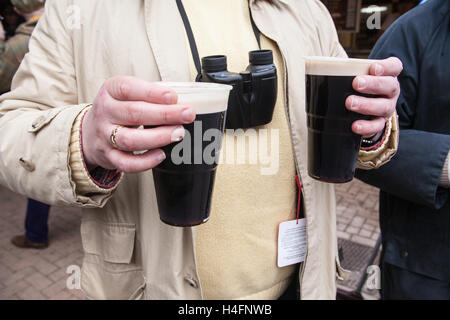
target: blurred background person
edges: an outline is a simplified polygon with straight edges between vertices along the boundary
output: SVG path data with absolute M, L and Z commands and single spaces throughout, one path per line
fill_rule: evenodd
M 10 0 L 0 0 L 0 14 L 2 22 L 2 28 L 4 28 L 5 33 L 5 37 L 0 40 L 6 40 L 13 36 L 14 36 L 16 30 L 19 25 L 25 22 L 25 19 L 14 10 L 14 6 L 12 5 Z
M 450 128 L 450 63 L 450 2 L 446 0 L 428 0 L 427 2 L 407 13 L 394 23 L 380 39 L 372 51 L 371 58 L 382 59 L 392 56 L 397 56 L 402 60 L 404 68 L 399 78 L 401 93 L 397 105 L 400 127 L 400 140 L 398 154 L 383 168 L 371 171 L 358 171 L 357 175 L 360 179 L 381 189 L 380 198 L 380 221 L 383 249 L 381 258 L 382 276 L 382 299 L 450 299 L 450 181 L 449 172 Z
M 13 77 L 25 55 L 28 51 L 28 43 L 32 33 L 39 19 L 43 12 L 44 0 L 11 0 L 15 12 L 25 20 L 24 24 L 19 25 L 14 35 L 5 42 L 7 32 L 3 32 L 5 35 L 0 41 L 0 92 L 1 94 L 9 91 Z M 50 207 L 46 204 L 30 199 L 28 201 L 25 222 L 25 234 L 15 236 L 11 240 L 15 246 L 23 248 L 33 248 L 40 249 L 48 247 L 48 219 Z M 2 22 L 0 29 L 0 37 L 2 33 L 1 30 L 4 30 Z M 13 22 L 16 20 L 10 18 Z
M 2 94 L 9 91 L 13 77 L 25 55 L 28 51 L 28 43 L 32 33 L 43 11 L 44 0 L 11 0 L 16 13 L 24 18 L 25 22 L 19 25 L 15 31 L 14 35 L 5 41 L 7 37 L 0 42 L 0 93 Z M 2 29 L 6 30 L 8 27 L 6 16 L 4 20 L 5 25 L 2 24 Z

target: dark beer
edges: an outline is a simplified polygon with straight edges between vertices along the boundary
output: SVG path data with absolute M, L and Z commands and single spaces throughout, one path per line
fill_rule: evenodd
M 335 183 L 344 183 L 353 179 L 362 139 L 360 135 L 353 133 L 351 124 L 358 119 L 370 119 L 370 117 L 349 111 L 345 106 L 346 99 L 351 95 L 362 95 L 354 90 L 352 84 L 355 76 L 369 74 L 369 69 L 374 60 L 328 58 L 324 57 L 308 57 L 306 61 L 306 91 L 307 100 L 306 104 L 308 135 L 308 172 L 311 177 L 324 182 Z
M 211 203 L 216 171 L 225 125 L 229 91 L 232 87 L 223 85 L 204 83 L 189 83 L 180 88 L 180 84 L 171 84 L 171 87 L 177 91 L 179 98 L 179 103 L 191 106 L 195 109 L 197 114 L 195 122 L 184 126 L 186 133 L 184 139 L 180 142 L 171 144 L 162 148 L 166 155 L 166 159 L 160 165 L 153 169 L 153 175 L 160 218 L 164 223 L 175 226 L 194 226 L 204 223 L 209 219 Z

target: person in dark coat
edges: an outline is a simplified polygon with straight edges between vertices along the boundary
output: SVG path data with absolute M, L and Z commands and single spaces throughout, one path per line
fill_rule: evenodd
M 381 189 L 380 196 L 380 221 L 383 249 L 381 261 L 382 275 L 382 299 L 450 299 L 450 204 L 449 161 L 450 139 L 450 0 L 430 0 L 412 10 L 397 20 L 378 41 L 371 54 L 371 58 L 382 59 L 391 56 L 398 56 L 404 64 L 404 69 L 399 78 L 402 92 L 397 104 L 400 126 L 399 150 L 391 162 L 378 170 L 357 172 L 357 177 L 363 181 Z

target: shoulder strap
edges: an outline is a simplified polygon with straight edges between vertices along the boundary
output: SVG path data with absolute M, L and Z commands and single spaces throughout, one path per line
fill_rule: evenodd
M 181 0 L 175 0 L 182 19 L 186 32 L 190 46 L 194 62 L 197 72 L 196 81 L 199 81 L 201 77 L 201 64 L 199 55 L 197 47 L 191 26 L 184 7 Z M 251 11 L 250 6 L 250 1 L 249 4 L 250 18 L 251 20 L 252 28 L 258 43 L 258 46 L 261 50 L 260 37 L 260 33 L 254 22 Z
M 195 66 L 197 70 L 197 74 L 196 81 L 200 80 L 201 74 L 201 64 L 198 51 L 195 40 L 190 23 L 183 5 L 181 0 L 176 0 L 177 6 L 184 24 L 187 35 L 189 41 L 192 54 Z

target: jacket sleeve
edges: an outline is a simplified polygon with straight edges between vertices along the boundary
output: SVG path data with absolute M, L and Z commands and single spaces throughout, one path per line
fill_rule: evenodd
M 105 194 L 91 194 L 89 197 L 77 194 L 69 165 L 69 148 L 72 126 L 77 116 L 88 104 L 77 100 L 77 83 L 74 65 L 71 37 L 71 30 L 65 25 L 66 17 L 67 0 L 48 0 L 46 6 L 45 13 L 37 25 L 29 44 L 30 51 L 23 61 L 12 83 L 12 91 L 0 97 L 0 183 L 17 192 L 37 200 L 51 204 L 96 207 L 103 206 L 110 197 L 112 192 Z
M 397 114 L 394 114 L 388 122 L 382 144 L 376 149 L 368 151 L 364 150 L 360 150 L 357 165 L 357 167 L 365 170 L 378 168 L 390 161 L 397 151 L 399 138 L 399 132 Z M 348 57 L 347 54 L 339 41 L 338 34 L 331 16 L 328 10 L 322 2 L 318 0 L 316 0 L 316 11 L 314 16 L 320 25 L 318 29 L 323 31 L 319 33 L 319 39 L 325 55 L 333 57 L 339 57 L 344 58 Z
M 406 25 L 395 23 L 383 36 L 376 45 L 371 55 L 372 58 L 385 58 L 391 56 L 398 56 L 402 61 L 405 69 L 400 76 L 401 94 L 397 106 L 397 111 L 399 115 L 400 131 L 400 142 L 397 154 L 388 164 L 377 170 L 373 170 L 369 172 L 357 171 L 357 177 L 363 181 L 377 187 L 386 192 L 414 203 L 425 205 L 439 210 L 447 202 L 448 190 L 438 187 L 446 158 L 450 149 L 450 136 L 448 135 L 416 130 L 413 127 L 416 110 L 417 93 L 420 86 L 419 80 L 420 54 L 423 44 L 419 43 L 411 29 Z M 427 38 L 421 35 L 419 39 Z

